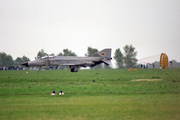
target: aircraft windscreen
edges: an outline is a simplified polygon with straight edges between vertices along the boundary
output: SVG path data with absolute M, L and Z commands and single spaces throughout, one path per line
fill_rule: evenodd
M 56 56 L 44 56 L 40 58 L 40 60 L 50 58 L 54 58 Z

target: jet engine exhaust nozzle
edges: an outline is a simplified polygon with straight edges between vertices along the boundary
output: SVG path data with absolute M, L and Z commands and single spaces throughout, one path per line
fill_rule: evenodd
M 27 67 L 28 67 L 28 62 L 24 62 L 26 63 L 20 64 Z

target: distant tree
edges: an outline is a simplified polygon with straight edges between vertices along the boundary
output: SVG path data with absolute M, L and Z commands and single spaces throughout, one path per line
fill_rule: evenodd
M 55 54 L 53 53 L 51 54 L 48 55 L 50 56 L 55 56 Z
M 15 65 L 19 65 L 25 62 L 30 61 L 30 59 L 25 56 L 24 55 L 21 59 L 21 57 L 17 57 L 14 62 Z
M 66 49 L 64 49 L 62 54 L 61 52 L 57 55 L 60 56 L 77 56 L 75 53 L 70 50 Z
M 118 68 L 123 68 L 123 55 L 119 47 L 118 49 L 116 49 L 114 56 L 115 61 L 116 59 L 116 64 Z
M 131 44 L 130 46 L 126 45 L 123 49 L 124 49 L 124 62 L 126 66 L 126 67 L 130 68 L 134 67 L 137 62 L 136 55 L 137 55 L 137 51 L 135 51 L 135 49 Z
M 95 53 L 96 52 L 98 52 L 98 49 L 90 47 L 88 47 L 87 52 L 85 55 L 85 56 L 89 56 Z
M 64 56 L 62 52 L 61 51 L 58 55 L 57 53 L 57 56 Z
M 17 57 L 14 62 L 16 64 L 14 65 L 19 65 L 23 63 L 23 62 L 22 58 L 18 57 Z
M 38 53 L 36 57 L 34 58 L 37 59 L 38 59 L 44 56 L 47 56 L 48 54 L 44 52 L 44 49 L 41 49 Z
M 22 58 L 23 62 L 31 61 L 30 60 L 30 59 L 24 55 Z
M 15 63 L 14 62 L 13 59 L 11 55 L 8 55 L 4 52 L 1 53 L 0 51 L 0 65 L 1 67 L 6 66 L 6 67 L 11 66 Z

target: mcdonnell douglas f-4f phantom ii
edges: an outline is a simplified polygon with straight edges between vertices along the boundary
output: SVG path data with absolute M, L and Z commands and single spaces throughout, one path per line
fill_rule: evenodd
M 69 67 L 71 70 L 71 72 L 78 72 L 78 68 L 83 67 L 93 67 L 101 63 L 105 63 L 106 65 L 110 65 L 111 63 L 111 49 L 105 49 L 99 52 L 95 53 L 88 57 L 84 57 L 68 56 L 55 56 L 49 57 L 51 56 L 44 57 L 37 60 L 31 61 L 26 62 L 21 65 L 23 65 L 27 67 L 39 67 L 39 71 L 38 71 L 40 74 L 40 68 L 44 67 L 53 66 L 69 66 Z

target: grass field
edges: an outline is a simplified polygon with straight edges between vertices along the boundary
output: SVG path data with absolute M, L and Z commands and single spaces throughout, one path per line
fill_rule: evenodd
M 126 69 L 106 69 L 102 70 L 81 70 L 76 73 L 72 73 L 68 70 L 47 70 L 43 71 L 39 74 L 35 71 L 0 71 L 0 119 L 12 119 L 16 120 L 33 119 L 78 119 L 125 119 L 129 119 L 166 120 L 172 119 L 175 120 L 180 120 L 180 69 L 139 69 L 136 71 L 129 71 Z M 58 93 L 61 89 L 65 94 L 64 96 L 58 96 L 60 95 L 52 96 L 49 94 L 54 90 Z

